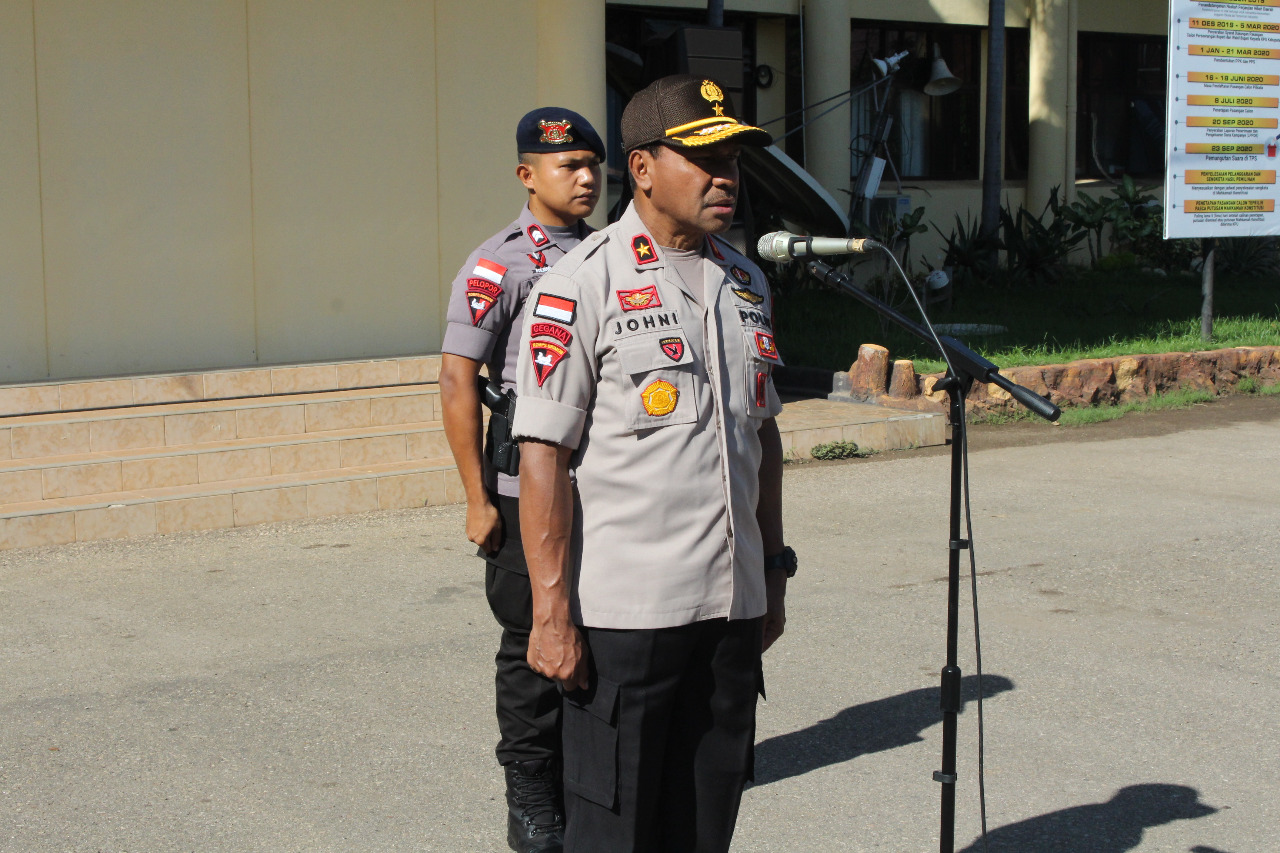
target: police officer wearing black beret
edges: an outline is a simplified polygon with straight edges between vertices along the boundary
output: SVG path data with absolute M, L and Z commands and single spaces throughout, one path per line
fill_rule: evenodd
M 555 682 L 534 672 L 527 663 L 528 634 L 532 623 L 532 597 L 520 537 L 518 464 L 508 453 L 513 445 L 498 432 L 510 419 L 527 295 L 541 275 L 593 230 L 582 220 L 593 212 L 602 191 L 601 164 L 605 157 L 603 142 L 587 120 L 572 110 L 547 106 L 527 113 L 518 123 L 516 175 L 528 192 L 528 201 L 516 219 L 472 252 L 454 279 L 448 308 L 440 379 L 445 431 L 467 495 L 466 534 L 486 561 L 486 592 L 493 614 L 503 630 L 496 661 L 496 702 L 500 736 L 496 752 L 507 779 L 508 844 L 519 853 L 558 853 L 562 850 L 564 822 L 560 776 L 560 693 Z M 492 402 L 488 448 L 482 436 L 482 399 Z M 487 366 L 488 387 L 476 381 L 482 365 Z

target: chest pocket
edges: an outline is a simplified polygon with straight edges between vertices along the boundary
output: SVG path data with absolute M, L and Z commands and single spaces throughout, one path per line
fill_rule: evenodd
M 633 432 L 672 425 L 697 422 L 697 410 L 694 392 L 693 357 L 682 331 L 678 327 L 672 330 L 635 335 L 618 341 L 616 345 L 622 370 L 629 378 L 624 409 L 626 427 Z

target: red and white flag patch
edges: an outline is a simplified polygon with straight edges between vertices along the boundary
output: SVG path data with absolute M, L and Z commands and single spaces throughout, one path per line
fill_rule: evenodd
M 532 312 L 534 316 L 544 319 L 552 320 L 572 325 L 576 314 L 576 301 L 548 293 L 543 293 L 538 296 Z
M 472 275 L 486 280 L 496 285 L 500 285 L 508 268 L 485 258 L 479 258 L 472 272 Z

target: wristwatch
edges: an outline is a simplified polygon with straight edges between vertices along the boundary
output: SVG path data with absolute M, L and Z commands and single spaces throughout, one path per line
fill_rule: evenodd
M 790 547 L 785 547 L 780 553 L 764 557 L 765 571 L 778 570 L 785 570 L 788 578 L 794 577 L 798 567 L 798 560 L 795 551 Z

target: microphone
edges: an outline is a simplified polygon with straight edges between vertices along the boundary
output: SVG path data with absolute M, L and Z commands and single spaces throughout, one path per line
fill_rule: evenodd
M 863 253 L 884 248 L 883 244 L 871 239 L 863 238 L 840 238 L 799 236 L 785 231 L 777 231 L 765 235 L 760 238 L 757 245 L 757 252 L 761 258 L 777 262 L 783 262 L 811 256 Z

